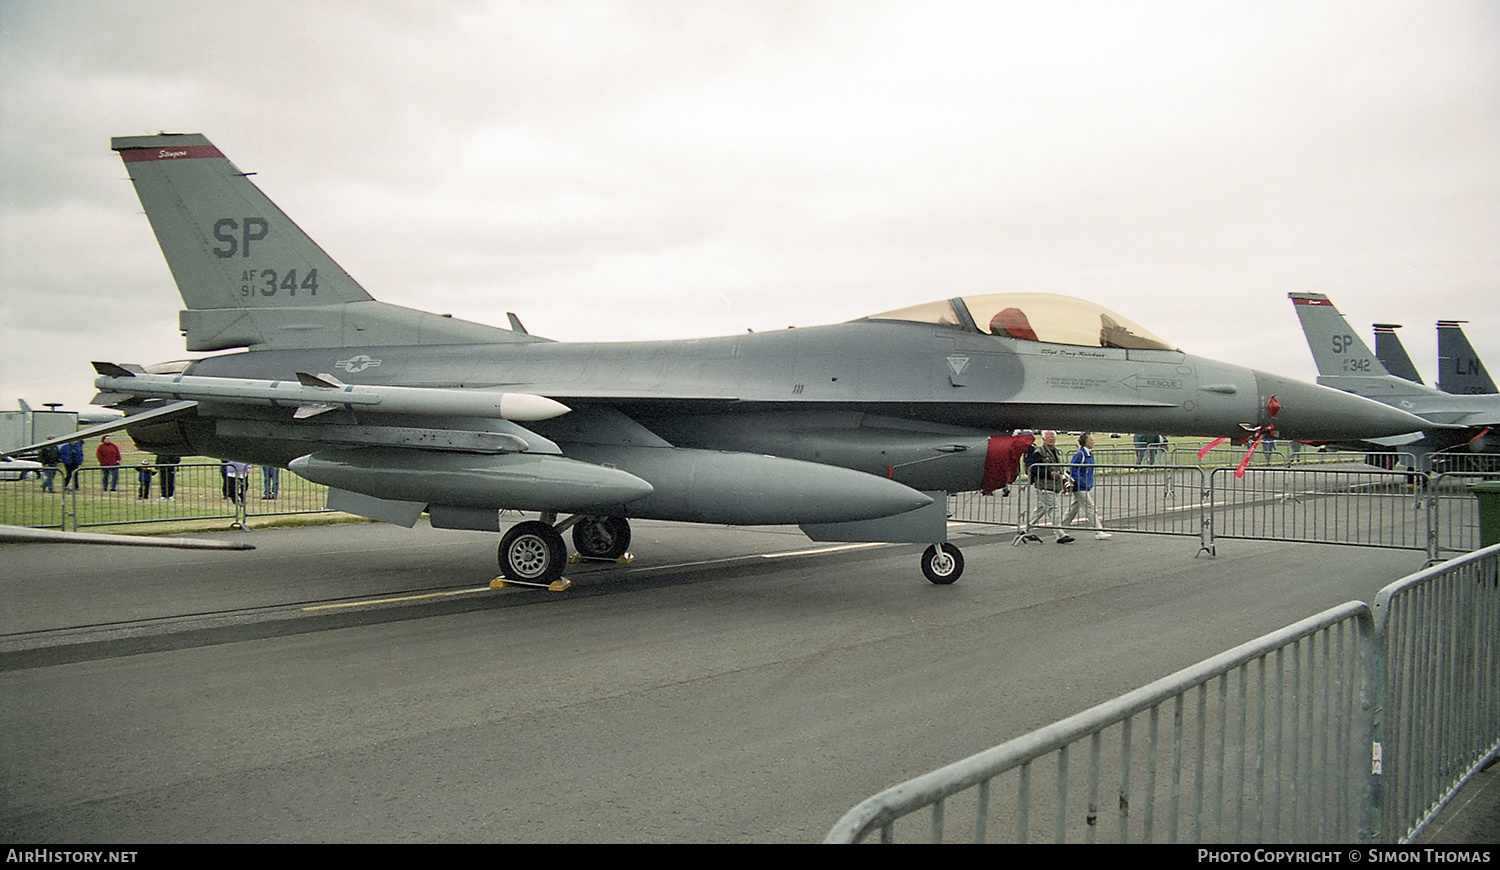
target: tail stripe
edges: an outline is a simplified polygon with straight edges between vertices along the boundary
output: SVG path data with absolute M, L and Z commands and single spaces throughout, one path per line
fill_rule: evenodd
M 224 158 L 223 154 L 214 145 L 189 145 L 159 148 L 128 148 L 119 150 L 122 160 L 127 163 L 163 160 L 210 158 Z

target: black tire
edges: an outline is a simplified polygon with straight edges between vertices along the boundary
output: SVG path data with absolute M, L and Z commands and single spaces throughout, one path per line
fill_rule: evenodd
M 923 573 L 930 582 L 940 585 L 952 584 L 961 577 L 964 567 L 964 560 L 958 548 L 949 542 L 930 546 L 922 555 L 921 565 Z
M 561 577 L 567 558 L 566 545 L 561 535 L 550 526 L 538 521 L 528 521 L 517 524 L 507 531 L 500 542 L 498 556 L 501 573 L 506 579 L 534 583 L 549 584 Z
M 628 551 L 631 539 L 631 530 L 628 521 L 622 517 L 588 517 L 581 520 L 573 526 L 572 537 L 575 549 L 581 556 L 604 559 L 617 559 Z

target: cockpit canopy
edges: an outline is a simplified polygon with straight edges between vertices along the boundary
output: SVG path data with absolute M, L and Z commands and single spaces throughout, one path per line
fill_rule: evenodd
M 1093 302 L 1066 296 L 1033 293 L 966 296 L 923 304 L 870 316 L 864 319 L 911 321 L 1023 340 L 1091 347 L 1174 350 L 1173 346 L 1131 321 Z

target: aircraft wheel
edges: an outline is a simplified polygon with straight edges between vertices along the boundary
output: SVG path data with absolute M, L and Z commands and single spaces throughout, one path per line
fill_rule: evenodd
M 960 551 L 954 544 L 946 543 L 929 546 L 922 556 L 921 565 L 924 574 L 931 583 L 942 585 L 953 584 L 961 575 L 964 568 L 964 561 Z
M 561 577 L 567 558 L 567 549 L 561 535 L 550 526 L 538 521 L 526 521 L 515 525 L 504 534 L 499 546 L 499 565 L 504 578 L 516 581 L 547 584 Z
M 631 539 L 631 532 L 628 520 L 622 517 L 588 517 L 573 525 L 572 534 L 573 542 L 578 553 L 584 557 L 607 559 L 615 559 L 627 553 Z

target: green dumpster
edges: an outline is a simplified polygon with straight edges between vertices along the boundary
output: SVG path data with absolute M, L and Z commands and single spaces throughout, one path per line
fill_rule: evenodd
M 1500 543 L 1500 481 L 1485 480 L 1468 484 L 1469 490 L 1474 493 L 1478 500 L 1480 517 L 1481 546 L 1486 547 Z

